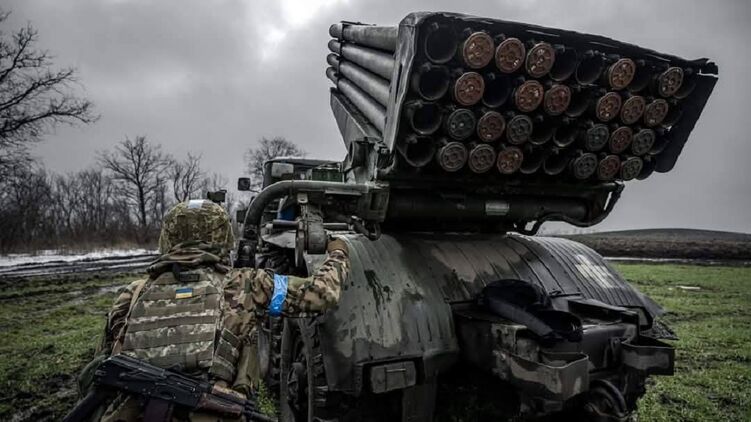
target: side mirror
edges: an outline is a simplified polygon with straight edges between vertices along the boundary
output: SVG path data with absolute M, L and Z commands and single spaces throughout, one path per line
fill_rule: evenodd
M 242 178 L 238 178 L 237 185 L 238 192 L 239 191 L 250 191 L 251 187 L 251 182 L 250 178 L 246 177 L 240 177 Z
M 211 200 L 212 202 L 220 204 L 225 202 L 226 200 L 226 192 L 228 192 L 224 189 L 222 189 L 217 191 L 211 192 L 207 192 L 207 199 Z

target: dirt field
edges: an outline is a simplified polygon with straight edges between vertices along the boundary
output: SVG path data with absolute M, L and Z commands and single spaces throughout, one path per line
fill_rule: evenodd
M 562 236 L 590 246 L 604 256 L 613 257 L 626 257 L 675 258 L 713 260 L 751 260 L 751 234 L 702 230 L 682 229 L 650 229 L 648 230 L 633 230 Z
M 628 279 L 671 311 L 666 318 L 681 339 L 677 343 L 677 376 L 658 378 L 640 406 L 640 421 L 738 421 L 751 419 L 751 268 L 621 264 L 617 267 Z M 0 281 L 0 330 L 3 340 L 0 346 L 0 420 L 22 421 L 59 420 L 76 399 L 75 375 L 92 355 L 103 325 L 102 317 L 115 295 L 115 289 L 133 279 L 134 275 L 28 280 L 20 282 Z M 454 421 L 471 420 L 466 414 L 455 414 Z M 699 286 L 700 290 L 684 290 L 678 286 Z

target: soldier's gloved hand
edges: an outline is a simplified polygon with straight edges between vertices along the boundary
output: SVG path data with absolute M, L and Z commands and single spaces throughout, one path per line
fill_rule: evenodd
M 333 251 L 338 250 L 342 251 L 346 254 L 348 254 L 348 247 L 344 240 L 337 238 L 330 238 L 328 243 L 327 246 L 327 252 L 330 253 Z

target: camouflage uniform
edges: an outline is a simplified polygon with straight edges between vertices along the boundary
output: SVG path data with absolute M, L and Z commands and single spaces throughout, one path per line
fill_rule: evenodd
M 279 312 L 286 315 L 322 312 L 339 302 L 341 283 L 348 276 L 349 264 L 346 244 L 340 240 L 330 241 L 328 258 L 312 277 L 276 276 L 270 271 L 250 269 L 229 269 L 228 252 L 234 242 L 226 212 L 219 206 L 208 201 L 190 201 L 176 205 L 165 217 L 159 243 L 163 255 L 148 268 L 149 278 L 133 282 L 120 293 L 108 316 L 105 334 L 100 348 L 102 356 L 124 353 L 164 367 L 178 366 L 187 372 L 203 376 L 247 394 L 253 389 L 255 352 L 253 343 L 256 314 L 268 307 L 280 278 L 286 282 L 287 292 L 283 302 L 277 303 Z M 132 397 L 118 397 L 106 410 L 101 421 L 137 420 L 142 408 Z M 219 420 L 216 416 L 191 414 L 190 420 Z

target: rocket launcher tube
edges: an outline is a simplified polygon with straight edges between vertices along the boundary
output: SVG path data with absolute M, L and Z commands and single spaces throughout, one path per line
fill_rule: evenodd
M 413 130 L 419 134 L 424 135 L 428 135 L 437 131 L 442 126 L 442 114 L 439 106 L 432 102 L 427 102 L 420 100 L 416 100 L 410 102 L 405 105 L 405 111 Z
M 332 53 L 327 56 L 327 63 L 331 66 L 342 76 L 348 79 L 376 100 L 385 107 L 388 105 L 389 95 L 389 85 L 387 81 L 355 64 L 351 63 Z
M 593 51 L 589 51 L 584 54 L 583 58 L 578 65 L 575 74 L 577 81 L 582 84 L 591 84 L 596 82 L 599 78 L 604 69 L 605 64 L 602 56 L 599 52 Z
M 455 172 L 463 168 L 467 161 L 468 157 L 468 152 L 466 148 L 462 143 L 455 141 L 448 141 L 444 139 L 438 142 L 440 146 L 435 156 L 436 160 L 442 169 L 447 172 Z
M 546 157 L 547 153 L 544 149 L 540 148 L 534 148 L 530 146 L 532 145 L 528 145 L 524 152 L 524 158 L 521 166 L 518 171 L 523 174 L 534 174 L 542 167 Z
M 394 59 L 392 55 L 371 48 L 350 44 L 342 43 L 336 40 L 329 40 L 328 47 L 330 51 L 339 55 L 345 59 L 362 67 L 390 81 L 391 79 L 394 67 Z
M 468 166 L 472 172 L 479 174 L 488 172 L 495 165 L 496 157 L 496 152 L 494 148 L 488 144 L 472 142 L 474 143 L 470 143 L 470 149 L 468 159 Z
M 548 175 L 553 176 L 558 175 L 565 171 L 569 163 L 571 156 L 560 149 L 556 148 L 551 150 L 550 155 L 546 158 L 542 164 L 543 172 Z
M 563 81 L 569 78 L 575 71 L 578 63 L 576 50 L 572 48 L 564 48 L 559 49 L 556 53 L 556 58 L 552 69 L 549 74 L 550 78 L 555 81 Z
M 337 39 L 355 43 L 361 45 L 391 52 L 396 51 L 397 39 L 397 32 L 398 28 L 394 26 L 380 26 L 356 24 L 345 23 L 332 24 L 329 30 L 330 36 Z
M 373 125 L 382 133 L 385 127 L 386 113 L 386 109 L 375 101 L 375 100 L 349 80 L 341 78 L 337 73 L 333 67 L 329 67 L 326 71 L 326 75 L 335 85 L 344 96 L 348 98 Z
M 424 99 L 430 101 L 439 99 L 445 95 L 448 90 L 450 85 L 449 72 L 447 68 L 443 66 L 439 66 L 426 63 L 414 70 L 412 75 L 411 84 L 413 90 Z

